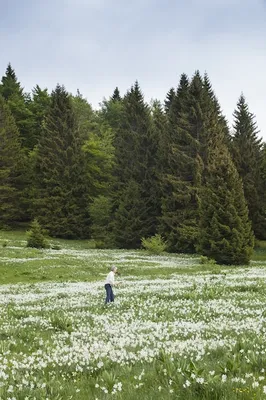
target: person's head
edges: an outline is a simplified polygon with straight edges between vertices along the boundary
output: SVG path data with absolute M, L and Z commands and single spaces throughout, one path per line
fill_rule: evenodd
M 113 265 L 111 268 L 111 272 L 112 270 L 115 274 L 117 271 L 117 267 Z

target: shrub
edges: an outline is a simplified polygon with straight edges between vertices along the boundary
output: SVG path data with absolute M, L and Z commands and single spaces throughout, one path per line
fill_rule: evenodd
M 212 265 L 216 265 L 216 261 L 213 259 L 211 259 L 205 256 L 201 256 L 200 261 L 201 264 L 206 265 L 204 264 Z
M 154 254 L 161 254 L 166 250 L 167 246 L 167 244 L 161 236 L 162 235 L 157 234 L 156 235 L 149 238 L 142 238 L 141 241 L 143 247 L 151 253 Z
M 41 227 L 37 219 L 34 219 L 30 226 L 30 230 L 27 233 L 27 247 L 38 248 L 45 248 L 49 247 L 47 241 L 45 237 L 45 232 Z
M 7 247 L 8 243 L 9 242 L 5 240 L 2 244 L 3 249 L 5 247 Z

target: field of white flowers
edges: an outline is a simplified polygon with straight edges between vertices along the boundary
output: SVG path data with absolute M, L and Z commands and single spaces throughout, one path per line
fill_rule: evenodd
M 108 399 L 205 399 L 213 400 L 254 399 L 266 399 L 266 266 L 254 262 L 250 267 L 192 270 L 200 260 L 183 256 L 167 257 L 155 257 L 139 252 L 116 252 L 66 249 L 53 253 L 50 249 L 39 253 L 39 267 L 48 256 L 65 261 L 73 259 L 89 262 L 100 271 L 98 278 L 91 282 L 46 282 L 0 285 L 0 398 L 5 400 Z M 115 260 L 122 274 L 118 279 L 122 284 L 116 288 L 115 304 L 104 306 L 104 285 L 105 271 L 100 268 L 109 264 Z M 11 266 L 31 262 L 21 247 L 11 261 Z M 165 274 L 155 276 L 152 268 L 161 269 Z M 50 269 L 59 267 L 54 259 Z M 6 265 L 5 254 L 0 258 Z M 70 268 L 76 268 L 72 260 Z M 11 248 L 9 252 L 17 251 Z

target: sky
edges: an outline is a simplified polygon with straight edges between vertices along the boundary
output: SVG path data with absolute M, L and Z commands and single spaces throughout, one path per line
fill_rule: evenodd
M 203 74 L 207 72 L 224 113 L 231 125 L 232 115 L 241 92 L 245 95 L 250 111 L 255 114 L 261 136 L 266 142 L 266 0 L 12 0 L 0 0 L 0 77 L 5 74 L 6 66 L 10 62 L 27 93 L 37 84 L 43 88 L 53 89 L 57 83 L 64 84 L 67 90 L 75 95 L 77 88 L 96 109 L 102 100 L 110 96 L 117 85 L 123 95 L 137 79 L 148 103 L 152 98 L 164 101 L 166 94 L 171 87 L 177 87 L 180 76 L 184 72 L 191 77 L 197 69 Z

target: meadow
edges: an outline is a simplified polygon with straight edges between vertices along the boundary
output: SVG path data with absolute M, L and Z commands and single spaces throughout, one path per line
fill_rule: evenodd
M 88 241 L 54 241 L 54 249 L 41 250 L 26 248 L 25 232 L 0 231 L 0 400 L 63 400 L 74 399 L 81 400 L 136 399 L 204 399 L 209 400 L 266 399 L 266 248 L 261 248 L 256 251 L 249 266 L 235 267 L 224 267 L 211 264 L 201 264 L 199 257 L 179 254 L 155 256 L 144 251 L 104 250 L 92 249 Z M 120 274 L 116 279 L 122 283 L 115 289 L 116 298 L 113 304 L 104 306 L 104 279 L 113 263 L 117 266 Z

